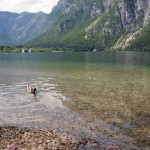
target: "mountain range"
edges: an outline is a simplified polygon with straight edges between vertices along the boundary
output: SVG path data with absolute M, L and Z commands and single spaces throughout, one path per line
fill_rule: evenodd
M 8 12 L 4 12 L 0 11 L 0 45 L 6 46 L 19 45 L 24 44 L 28 41 L 37 37 L 46 31 L 47 27 L 48 28 L 47 16 L 48 15 L 41 12 L 37 13 L 32 13 L 24 12 L 20 14 L 16 13 Z
M 51 47 L 63 50 L 105 50 L 150 50 L 150 0 L 75 0 L 77 1 L 69 0 L 59 0 L 58 4 L 53 9 L 50 14 L 45 14 L 41 12 L 32 14 L 27 12 L 19 14 L 7 12 L 0 12 L 0 21 L 2 22 L 0 25 L 0 45 L 26 44 L 30 46 L 36 46 Z

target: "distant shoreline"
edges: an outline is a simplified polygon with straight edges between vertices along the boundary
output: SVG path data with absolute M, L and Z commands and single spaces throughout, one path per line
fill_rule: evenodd
M 139 50 L 135 51 L 129 49 L 129 50 L 116 49 L 116 50 L 107 49 L 103 50 L 94 49 L 86 50 L 82 49 L 84 50 L 79 50 L 68 48 L 59 48 L 61 47 L 57 48 L 49 47 L 50 48 L 46 47 L 48 48 L 38 47 L 34 47 L 28 48 L 30 47 L 25 48 L 27 47 L 23 48 L 22 46 L 0 46 L 0 53 L 7 53 L 5 54 L 12 53 L 33 53 L 31 52 L 35 53 L 34 52 L 38 53 L 45 52 L 105 52 L 103 51 L 107 52 L 105 51 L 112 52 L 122 52 L 126 51 L 127 53 L 127 51 L 136 52 L 150 52 L 150 50 L 140 51 Z

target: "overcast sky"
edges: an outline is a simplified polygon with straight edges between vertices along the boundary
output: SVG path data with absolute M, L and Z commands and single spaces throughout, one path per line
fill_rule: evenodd
M 46 13 L 50 13 L 52 8 L 56 5 L 59 0 L 0 0 L 0 11 L 7 11 L 20 13 L 25 11 L 28 12 L 37 12 L 42 11 Z

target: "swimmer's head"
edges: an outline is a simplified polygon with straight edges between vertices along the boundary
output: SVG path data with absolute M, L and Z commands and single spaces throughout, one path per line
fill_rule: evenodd
M 33 94 L 36 95 L 37 90 L 38 89 L 34 88 Z

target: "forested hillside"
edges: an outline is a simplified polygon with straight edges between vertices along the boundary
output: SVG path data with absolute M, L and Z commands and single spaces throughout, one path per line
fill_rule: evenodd
M 88 50 L 94 50 L 92 49 L 101 50 L 149 50 L 149 44 L 148 39 L 150 16 L 150 0 L 89 0 L 79 0 L 75 1 L 71 0 L 60 0 L 57 5 L 49 16 L 50 24 L 50 28 L 47 32 L 31 42 L 29 43 L 32 45 L 54 47 L 60 49 Z M 143 43 L 141 47 L 136 47 L 142 42 Z
M 51 13 L 47 15 L 41 12 L 37 13 L 29 13 L 25 12 L 20 14 L 7 12 L 0 12 L 0 45 L 3 46 L 20 45 L 24 45 L 32 47 L 43 47 L 54 48 L 58 50 L 80 50 L 84 51 L 101 50 L 132 50 L 149 51 L 150 49 L 149 39 L 150 27 L 150 0 L 75 0 L 59 0 L 58 4 L 53 9 Z

